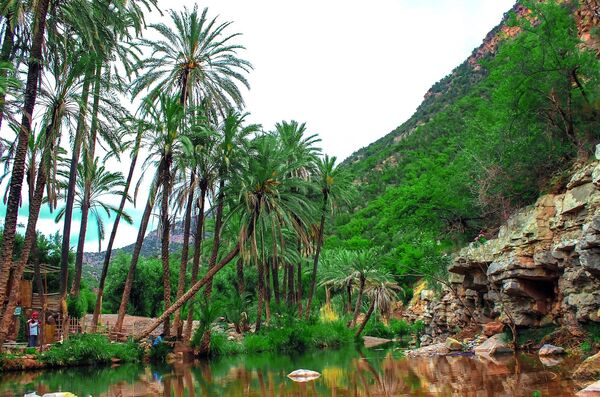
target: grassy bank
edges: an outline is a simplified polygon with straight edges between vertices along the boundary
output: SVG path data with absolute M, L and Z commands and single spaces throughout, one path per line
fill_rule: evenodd
M 94 334 L 83 334 L 72 336 L 64 342 L 53 345 L 48 351 L 38 352 L 32 349 L 27 349 L 21 354 L 6 354 L 0 355 L 0 370 L 35 369 L 53 367 L 64 367 L 109 364 L 116 360 L 120 362 L 140 362 L 143 357 L 143 351 L 138 344 L 133 342 L 119 343 L 111 342 L 106 336 Z
M 295 321 L 283 324 L 274 323 L 269 326 L 265 326 L 257 333 L 245 335 L 242 340 L 229 340 L 227 334 L 223 332 L 211 332 L 210 354 L 214 356 L 249 353 L 270 352 L 302 352 L 313 349 L 330 348 L 337 348 L 352 345 L 355 341 L 353 330 L 348 328 L 343 320 L 328 322 L 315 322 Z M 192 347 L 199 347 L 201 335 L 198 331 L 192 341 Z

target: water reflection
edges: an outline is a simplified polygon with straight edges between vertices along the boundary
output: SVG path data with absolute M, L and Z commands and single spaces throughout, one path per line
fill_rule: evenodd
M 431 358 L 404 359 L 399 351 L 391 349 L 382 351 L 366 350 L 326 351 L 294 356 L 270 355 L 228 357 L 223 359 L 162 367 L 129 365 L 110 368 L 85 368 L 23 373 L 8 373 L 0 375 L 0 397 L 18 396 L 35 391 L 39 394 L 54 391 L 70 391 L 80 396 L 157 396 L 180 397 L 219 396 L 275 397 L 284 396 L 330 396 L 334 397 L 357 396 L 522 396 L 530 397 L 537 389 L 543 396 L 572 397 L 582 386 L 566 380 L 567 371 L 574 363 L 551 363 L 551 367 L 544 366 L 536 356 L 520 356 L 518 360 L 510 356 L 498 359 L 487 359 L 470 356 L 458 356 Z M 306 383 L 296 383 L 286 377 L 289 372 L 300 367 L 319 371 L 322 375 L 319 379 Z

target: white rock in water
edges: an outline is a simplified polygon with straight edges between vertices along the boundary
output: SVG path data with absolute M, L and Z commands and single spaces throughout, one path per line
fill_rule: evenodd
M 319 373 L 315 371 L 303 369 L 299 369 L 294 371 L 287 375 L 288 377 L 294 381 L 299 382 L 306 382 L 314 380 L 320 377 L 320 373 Z
M 42 396 L 43 397 L 78 397 L 72 393 L 68 392 L 56 392 L 54 393 L 47 393 Z
M 576 394 L 577 396 L 586 397 L 584 396 L 592 397 L 600 395 L 600 381 L 597 381 L 584 389 L 580 391 Z

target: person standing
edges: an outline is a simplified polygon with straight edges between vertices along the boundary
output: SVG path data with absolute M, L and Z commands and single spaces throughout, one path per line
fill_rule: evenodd
M 40 332 L 40 324 L 38 318 L 38 312 L 34 311 L 31 316 L 31 317 L 27 322 L 28 328 L 29 340 L 28 347 L 37 347 L 38 341 L 38 336 Z

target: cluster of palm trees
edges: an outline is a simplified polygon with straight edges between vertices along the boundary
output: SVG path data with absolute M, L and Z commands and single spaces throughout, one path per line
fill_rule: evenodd
M 323 258 L 320 284 L 326 288 L 326 304 L 330 306 L 331 291 L 337 292 L 344 297 L 346 312 L 352 316 L 348 324 L 351 327 L 357 326 L 365 295 L 368 299 L 368 309 L 362 321 L 356 330 L 356 336 L 360 335 L 376 309 L 384 318 L 389 318 L 393 308 L 393 304 L 397 301 L 398 293 L 403 291 L 394 279 L 393 275 L 383 269 L 380 263 L 381 256 L 377 249 L 369 249 L 353 251 L 343 249 L 329 251 L 327 256 Z M 353 294 L 356 290 L 356 297 L 354 304 L 352 309 Z
M 203 286 L 205 298 L 210 301 L 213 276 L 230 261 L 236 260 L 239 292 L 244 293 L 244 266 L 255 266 L 258 271 L 258 306 L 256 328 L 260 329 L 264 311 L 267 322 L 271 315 L 271 300 L 296 305 L 300 315 L 310 316 L 317 277 L 317 270 L 327 217 L 350 184 L 336 165 L 336 159 L 320 154 L 317 136 L 307 134 L 304 123 L 279 122 L 272 131 L 263 131 L 259 125 L 247 124 L 242 93 L 251 64 L 239 56 L 244 47 L 236 43 L 239 34 L 229 32 L 231 23 L 209 18 L 207 10 L 189 9 L 169 11 L 170 23 L 150 25 L 157 38 L 152 40 L 142 38 L 145 27 L 144 13 L 157 9 L 156 0 L 76 0 L 61 2 L 54 0 L 0 0 L 0 25 L 3 35 L 0 51 L 0 125 L 5 119 L 17 137 L 2 142 L 2 159 L 9 180 L 0 265 L 0 303 L 9 302 L 0 308 L 0 345 L 5 340 L 18 299 L 20 281 L 36 238 L 36 226 L 42 204 L 47 204 L 63 222 L 60 288 L 64 322 L 68 296 L 77 297 L 81 287 L 84 242 L 90 217 L 94 219 L 100 241 L 106 234 L 101 212 L 115 216 L 105 255 L 93 319 L 94 328 L 98 324 L 104 288 L 120 221 L 133 222 L 124 209 L 129 200 L 137 204 L 138 186 L 133 179 L 142 152 L 145 158 L 141 167 L 150 184 L 115 327 L 121 330 L 143 241 L 152 216 L 158 215 L 161 240 L 165 310 L 162 316 L 138 337 L 143 337 L 163 321 L 166 334 L 175 329 L 179 337 L 190 338 L 194 297 Z M 170 230 L 177 219 L 182 219 L 184 237 L 176 292 L 170 290 Z M 16 255 L 14 246 L 23 182 L 27 181 L 29 210 L 22 253 Z M 69 277 L 70 237 L 74 210 L 82 212 L 75 258 L 75 274 Z M 302 263 L 311 260 L 311 285 L 303 308 Z M 110 171 L 104 161 L 123 161 L 130 158 L 128 175 Z M 188 302 L 188 315 L 185 330 L 180 308 Z M 140 105 L 133 115 L 125 104 L 132 99 Z M 212 241 L 203 258 L 203 239 L 210 234 Z M 208 216 L 215 222 L 212 230 L 205 230 Z M 192 274 L 191 286 L 185 283 L 189 266 Z M 116 195 L 120 198 L 118 206 L 109 201 Z

